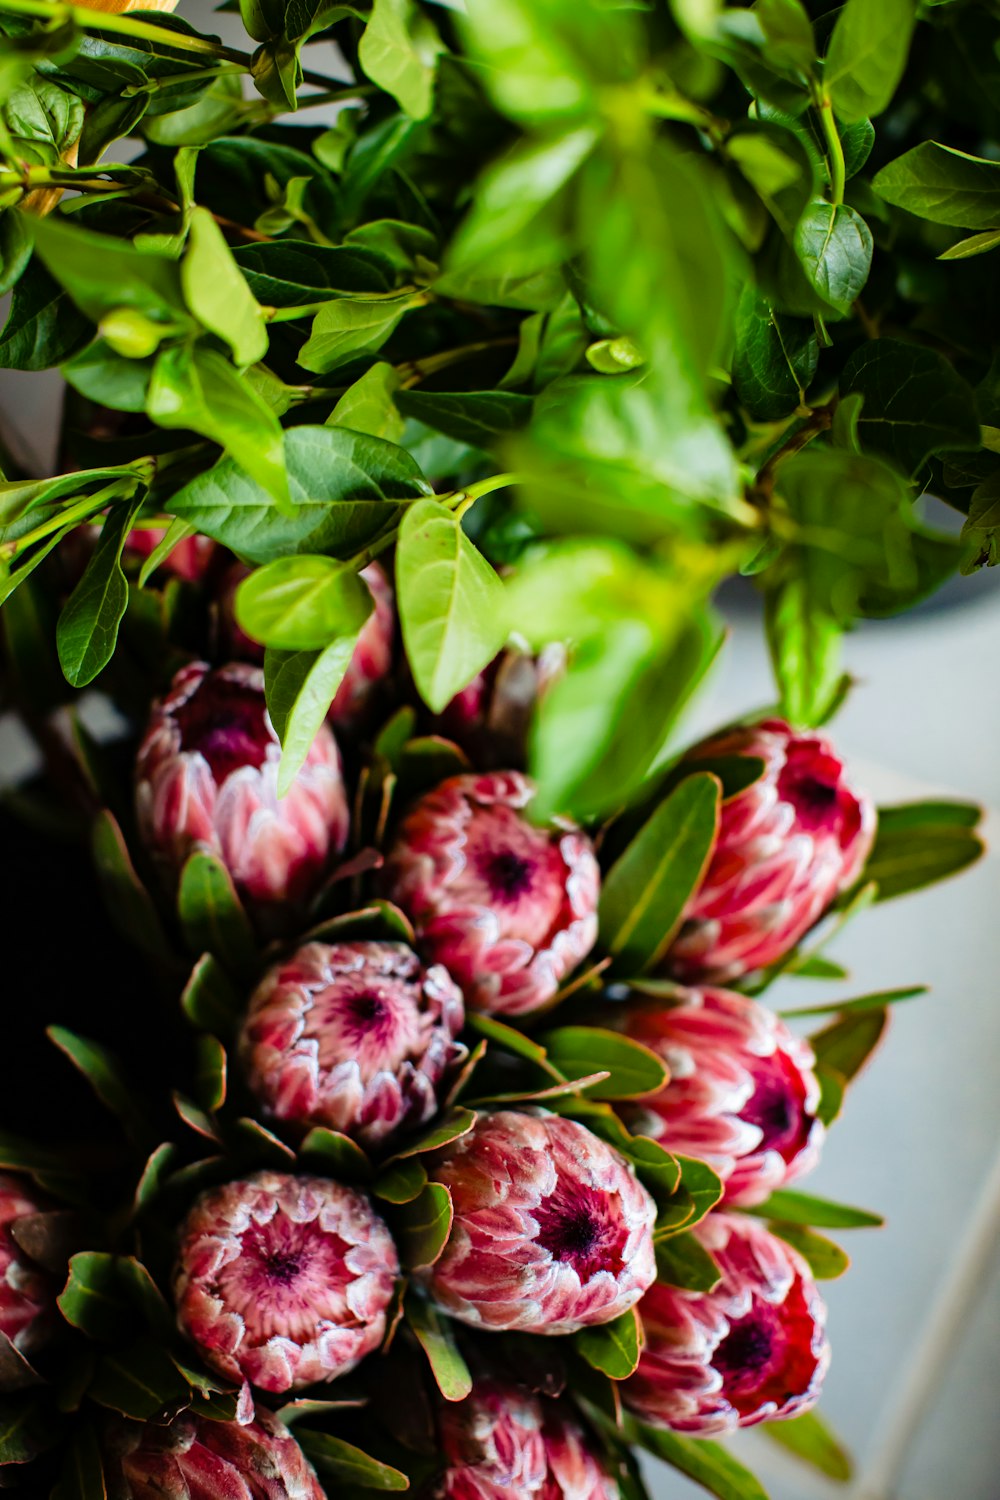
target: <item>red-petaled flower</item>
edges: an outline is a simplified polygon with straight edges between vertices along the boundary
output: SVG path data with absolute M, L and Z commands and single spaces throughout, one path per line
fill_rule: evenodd
M 348 812 L 337 747 L 329 728 L 321 727 L 288 794 L 279 800 L 276 781 L 281 748 L 266 711 L 262 671 L 243 663 L 211 670 L 203 663 L 193 663 L 176 674 L 167 697 L 154 703 L 137 762 L 137 810 L 141 832 L 152 852 L 175 873 L 193 849 L 206 846 L 223 860 L 240 892 L 258 909 L 275 909 L 277 903 L 301 903 L 312 893 L 333 855 L 343 848 L 348 832 Z
M 370 563 L 360 574 L 373 598 L 374 608 L 360 630 L 356 647 L 327 715 L 337 729 L 355 729 L 365 716 L 376 690 L 392 670 L 395 627 L 394 591 L 384 570 L 378 563 Z M 241 629 L 235 617 L 235 598 L 238 587 L 252 570 L 236 561 L 227 569 L 219 591 L 216 608 L 218 637 L 224 652 L 231 657 L 257 664 L 263 662 L 264 648 Z
M 540 698 L 565 669 L 566 652 L 561 643 L 554 643 L 535 656 L 513 649 L 503 651 L 457 695 L 431 723 L 435 730 L 463 747 L 478 766 L 502 767 L 523 764 L 532 715 Z
M 418 801 L 402 823 L 386 869 L 386 891 L 413 919 L 421 948 L 435 962 L 443 963 L 460 985 L 469 1007 L 496 1014 L 519 1015 L 538 1009 L 554 997 L 561 979 L 586 957 L 596 941 L 599 870 L 589 839 L 568 823 L 548 830 L 532 826 L 522 814 L 533 794 L 532 782 L 517 772 L 454 776 Z
M 194 534 L 184 538 L 176 544 L 160 566 L 167 572 L 187 582 L 197 583 L 204 577 L 215 555 L 217 544 L 210 538 L 200 534 Z M 166 535 L 166 528 L 143 528 L 134 529 L 127 534 L 126 547 L 128 552 L 144 559 L 150 556 Z
M 402 1128 L 428 1120 L 438 1108 L 437 1089 L 449 1070 L 466 1055 L 466 1048 L 455 1040 L 465 1018 L 461 993 L 442 965 L 424 969 L 416 955 L 402 943 L 359 941 L 333 944 L 310 942 L 268 973 L 252 997 L 240 1043 L 248 1084 L 269 1115 L 300 1131 L 319 1125 L 345 1132 L 367 1145 L 379 1145 Z
M 706 875 L 685 910 L 685 922 L 666 959 L 671 970 L 683 979 L 732 979 L 779 960 L 820 917 L 838 893 L 852 885 L 860 873 L 875 835 L 875 809 L 870 799 L 852 789 L 844 777 L 844 767 L 829 741 L 814 733 L 796 733 L 782 720 L 771 719 L 706 740 L 689 754 L 687 763 L 696 771 L 700 760 L 739 756 L 758 758 L 765 762 L 762 777 L 723 804 L 718 836 Z
M 534 1395 L 514 1385 L 491 1380 L 480 1380 L 467 1400 L 447 1406 L 440 1415 L 439 1428 L 442 1454 L 447 1467 L 435 1491 L 440 1500 L 618 1500 L 618 1490 L 583 1429 L 561 1402 Z
M 613 1320 L 634 1305 L 656 1277 L 652 1233 L 657 1208 L 628 1162 L 581 1124 L 539 1111 L 504 1111 L 481 1116 L 473 1130 L 454 1144 L 430 1174 L 450 1190 L 455 1211 L 451 1235 L 439 1261 L 421 1274 L 430 1295 L 455 1317 L 475 1326 L 557 1335 Z
M 638 1369 L 620 1388 L 627 1406 L 648 1422 L 699 1435 L 727 1432 L 768 1419 L 798 1415 L 815 1404 L 830 1359 L 825 1332 L 825 1310 L 806 1263 L 798 1253 L 748 1216 L 713 1213 L 691 1232 L 715 1259 L 723 1276 L 710 1293 L 690 1292 L 658 1283 L 644 1296 L 640 1307 L 646 1338 Z
M 179 1325 L 214 1369 L 230 1379 L 245 1378 L 264 1391 L 280 1393 L 336 1378 L 349 1370 L 380 1344 L 399 1266 L 391 1234 L 363 1194 L 330 1180 L 265 1171 L 201 1194 L 181 1228 L 174 1284 Z
M 18 1220 L 46 1212 L 46 1206 L 23 1179 L 7 1173 L 0 1173 L 0 1331 L 22 1354 L 28 1354 L 43 1341 L 53 1322 L 56 1290 L 50 1279 L 22 1250 L 13 1232 Z
M 615 1026 L 656 1052 L 669 1066 L 669 1081 L 659 1093 L 634 1106 L 622 1106 L 623 1114 L 634 1131 L 664 1140 L 671 1150 L 706 1160 L 726 1183 L 726 1202 L 743 1205 L 760 1203 L 776 1189 L 811 1170 L 818 1158 L 825 1130 L 816 1115 L 820 1096 L 813 1051 L 806 1041 L 795 1036 L 773 1012 L 745 996 L 719 989 L 678 991 L 678 1005 L 640 1002 L 612 1014 Z
M 109 1500 L 327 1500 L 314 1471 L 290 1431 L 268 1409 L 258 1406 L 253 1420 L 245 1425 L 211 1420 L 184 1413 L 168 1425 L 122 1423 L 105 1444 L 105 1469 Z

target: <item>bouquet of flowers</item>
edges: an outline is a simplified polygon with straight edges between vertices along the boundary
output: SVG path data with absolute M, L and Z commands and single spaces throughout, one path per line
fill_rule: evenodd
M 0 367 L 65 377 L 56 475 L 32 473 L 9 437 L 0 492 L 1 696 L 36 745 L 39 773 L 10 796 L 23 847 L 105 902 L 85 917 L 72 1027 L 59 1024 L 61 997 L 15 986 L 9 1062 L 32 1073 L 32 1100 L 9 1099 L 0 1140 L 0 1486 L 54 1500 L 320 1500 L 382 1489 L 453 1500 L 643 1500 L 642 1448 L 725 1500 L 763 1500 L 761 1485 L 719 1439 L 752 1424 L 835 1479 L 849 1476 L 849 1458 L 815 1408 L 831 1353 L 819 1281 L 844 1273 L 848 1255 L 824 1232 L 877 1226 L 878 1214 L 818 1198 L 801 1187 L 896 1002 L 913 989 L 845 997 L 829 939 L 866 908 L 962 870 L 980 854 L 975 806 L 939 801 L 878 809 L 839 757 L 826 725 L 851 687 L 839 646 L 855 619 L 906 611 L 954 574 L 997 560 L 1000 416 L 993 250 L 1000 242 L 1000 22 L 979 0 L 713 3 L 699 0 L 226 0 L 251 41 L 233 48 L 169 9 L 0 0 L 0 290 L 11 292 Z M 738 573 L 761 590 L 776 701 L 692 744 L 682 715 L 724 641 L 712 595 Z M 783 974 L 836 986 L 836 998 L 779 1012 Z M 929 487 L 964 523 L 935 527 L 919 499 Z M 95 1096 L 78 1109 L 70 1063 Z

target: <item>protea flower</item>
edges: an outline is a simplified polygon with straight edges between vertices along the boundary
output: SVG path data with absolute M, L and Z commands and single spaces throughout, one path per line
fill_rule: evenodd
M 245 1425 L 205 1419 L 186 1412 L 168 1425 L 121 1423 L 105 1446 L 105 1472 L 109 1500 L 327 1500 L 313 1469 L 288 1429 L 268 1410 L 258 1405 L 253 1421 Z
M 336 742 L 325 725 L 317 734 L 304 765 L 286 796 L 279 800 L 276 786 L 280 747 L 266 710 L 261 670 L 241 663 L 214 670 L 195 662 L 178 672 L 166 697 L 155 702 L 137 760 L 137 812 L 142 835 L 155 856 L 175 874 L 195 847 L 205 846 L 223 859 L 238 889 L 257 911 L 274 910 L 277 903 L 300 904 L 312 893 L 333 854 L 342 850 L 348 832 L 348 812 Z
M 21 1249 L 12 1231 L 18 1220 L 45 1212 L 46 1206 L 23 1179 L 7 1173 L 0 1173 L 0 1332 L 23 1354 L 29 1354 L 42 1342 L 54 1318 L 56 1289 L 51 1280 Z
M 232 1380 L 244 1378 L 266 1392 L 279 1393 L 334 1379 L 348 1371 L 380 1343 L 398 1269 L 395 1247 L 387 1229 L 363 1194 L 331 1180 L 264 1171 L 201 1194 L 181 1228 L 173 1284 L 180 1326 L 214 1370 Z
M 373 598 L 374 608 L 360 630 L 355 650 L 329 710 L 329 720 L 338 729 L 356 729 L 365 716 L 376 690 L 392 670 L 395 627 L 394 592 L 384 569 L 377 563 L 370 563 L 360 574 Z M 251 571 L 243 563 L 235 562 L 226 570 L 217 601 L 217 630 L 224 652 L 232 657 L 258 664 L 263 662 L 264 648 L 242 630 L 235 616 L 235 600 L 238 587 Z
M 464 748 L 477 765 L 500 766 L 520 765 L 524 761 L 531 718 L 540 697 L 565 668 L 566 652 L 561 643 L 555 643 L 536 656 L 514 649 L 504 650 L 431 720 L 432 729 Z
M 241 1040 L 241 1052 L 248 1084 L 269 1115 L 301 1132 L 316 1124 L 345 1132 L 367 1145 L 380 1144 L 402 1128 L 428 1120 L 438 1107 L 437 1088 L 450 1068 L 466 1055 L 466 1048 L 455 1040 L 465 1018 L 461 992 L 440 964 L 425 970 L 416 955 L 402 943 L 357 941 L 333 944 L 310 942 L 268 973 L 252 997 Z
M 441 1411 L 439 1426 L 441 1449 L 447 1468 L 434 1491 L 439 1500 L 569 1500 L 618 1500 L 618 1491 L 580 1425 L 560 1402 L 538 1397 L 512 1384 L 483 1379 L 468 1398 Z
M 725 990 L 703 988 L 677 992 L 679 1004 L 638 1003 L 611 1013 L 615 1026 L 653 1050 L 669 1065 L 669 1081 L 659 1093 L 634 1106 L 621 1106 L 632 1129 L 664 1141 L 671 1150 L 705 1159 L 725 1182 L 728 1204 L 757 1204 L 776 1189 L 811 1170 L 818 1158 L 824 1130 L 816 1115 L 821 1090 L 813 1069 L 815 1057 L 807 1041 L 796 1037 L 774 1013 L 747 997 Z
M 533 795 L 532 782 L 517 772 L 454 776 L 418 801 L 403 821 L 386 867 L 386 892 L 412 917 L 423 953 L 433 961 L 443 963 L 462 988 L 469 1007 L 497 1014 L 518 1015 L 539 1009 L 555 996 L 560 980 L 588 954 L 596 940 L 599 869 L 588 837 L 567 823 L 545 829 L 532 826 L 521 813 Z
M 161 566 L 169 573 L 188 582 L 197 583 L 203 579 L 217 550 L 217 545 L 212 539 L 200 534 L 193 534 L 182 539 L 172 550 Z M 144 559 L 150 556 L 166 535 L 166 528 L 144 528 L 135 528 L 127 534 L 126 545 L 128 552 Z
M 771 719 L 706 740 L 688 755 L 688 764 L 696 771 L 700 760 L 739 755 L 760 758 L 766 767 L 761 778 L 722 805 L 719 833 L 707 872 L 685 912 L 685 922 L 666 959 L 671 970 L 683 979 L 732 979 L 779 960 L 820 917 L 838 893 L 852 885 L 860 873 L 874 838 L 875 811 L 870 799 L 852 789 L 844 778 L 844 767 L 829 741 L 814 733 L 795 733 L 783 720 Z
M 715 1212 L 692 1231 L 717 1262 L 723 1278 L 711 1293 L 690 1292 L 658 1283 L 644 1297 L 640 1307 L 646 1338 L 638 1369 L 621 1387 L 625 1404 L 647 1422 L 698 1435 L 727 1432 L 768 1419 L 795 1416 L 815 1405 L 830 1357 L 824 1329 L 825 1311 L 806 1263 L 799 1254 L 752 1218 Z
M 656 1206 L 629 1163 L 579 1123 L 539 1111 L 504 1111 L 481 1116 L 473 1130 L 450 1147 L 430 1175 L 449 1189 L 455 1209 L 452 1233 L 439 1261 L 421 1274 L 430 1295 L 457 1319 L 489 1329 L 513 1329 L 542 1334 L 561 1334 L 610 1321 L 634 1305 L 656 1276 L 652 1235 Z

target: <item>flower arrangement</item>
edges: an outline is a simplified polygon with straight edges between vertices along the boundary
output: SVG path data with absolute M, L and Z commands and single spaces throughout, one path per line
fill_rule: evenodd
M 974 806 L 939 802 L 875 809 L 826 727 L 851 685 L 839 648 L 854 621 L 908 610 L 954 574 L 996 561 L 1000 421 L 989 254 L 1000 242 L 995 14 L 980 0 L 613 5 L 603 0 L 237 0 L 249 47 L 231 47 L 164 6 L 0 0 L 0 290 L 11 293 L 0 370 L 62 372 L 58 474 L 33 474 L 10 449 L 0 490 L 1 693 L 37 746 L 40 776 L 17 794 L 29 847 L 105 903 L 86 919 L 101 958 L 71 1027 L 39 986 L 12 1019 L 15 1072 L 51 1019 L 31 1102 L 10 1101 L 0 1138 L 0 1486 L 53 1500 L 302 1500 L 406 1488 L 430 1500 L 644 1500 L 638 1451 L 654 1454 L 722 1500 L 762 1500 L 760 1483 L 719 1439 L 751 1424 L 836 1479 L 851 1461 L 816 1409 L 833 1344 L 819 1284 L 849 1265 L 828 1231 L 877 1226 L 878 1213 L 817 1198 L 802 1186 L 903 990 L 845 998 L 828 940 L 866 908 L 962 870 L 981 853 Z M 761 590 L 777 701 L 692 745 L 682 715 L 723 642 L 714 591 L 736 574 Z M 836 997 L 781 1014 L 783 975 L 837 987 Z M 36 1116 L 67 1089 L 74 1121 L 61 1136 Z M 919 498 L 929 489 L 964 520 L 938 530 Z M 115 961 L 128 973 L 120 1013 L 102 992 Z M 308 64 L 331 42 L 337 76 Z M 96 1096 L 79 1107 L 68 1063 Z

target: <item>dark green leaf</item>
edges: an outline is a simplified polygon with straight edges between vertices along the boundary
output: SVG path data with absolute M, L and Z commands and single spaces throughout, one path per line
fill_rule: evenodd
M 322 1127 L 314 1127 L 305 1137 L 299 1149 L 299 1154 L 306 1159 L 311 1158 L 334 1175 L 350 1181 L 367 1180 L 371 1173 L 371 1165 L 363 1149 L 349 1137 L 339 1132 Z
M 568 1079 L 582 1078 L 598 1071 L 606 1071 L 608 1076 L 585 1091 L 592 1097 L 602 1099 L 642 1098 L 661 1089 L 667 1080 L 666 1066 L 651 1050 L 618 1033 L 593 1026 L 565 1026 L 542 1034 L 538 1040 L 545 1048 L 549 1063 L 557 1068 Z
M 879 1042 L 888 1020 L 887 1009 L 864 1009 L 845 1016 L 810 1038 L 819 1063 L 823 1068 L 832 1070 L 848 1082 L 854 1078 Z
M 442 1253 L 450 1234 L 453 1218 L 453 1203 L 448 1189 L 440 1183 L 428 1182 L 417 1197 L 401 1209 L 400 1220 L 402 1231 L 400 1245 L 404 1264 L 408 1269 L 433 1265 Z
M 256 951 L 249 920 L 237 896 L 229 873 L 219 859 L 207 849 L 196 849 L 188 858 L 181 873 L 177 902 L 178 914 L 187 944 L 194 954 L 212 954 L 227 970 L 236 975 L 244 975 L 254 966 Z
M 466 1108 L 456 1108 L 422 1134 L 414 1141 L 401 1148 L 396 1154 L 392 1161 L 414 1157 L 436 1150 L 455 1141 L 470 1132 L 475 1124 L 477 1118 L 474 1111 Z
M 337 1485 L 357 1486 L 365 1490 L 398 1491 L 406 1490 L 410 1485 L 407 1475 L 340 1438 L 298 1426 L 296 1430 L 296 1439 L 308 1458 L 324 1481 L 332 1481 Z
M 401 390 L 396 394 L 395 403 L 403 414 L 470 446 L 487 449 L 506 434 L 524 425 L 530 418 L 533 400 L 528 396 L 508 392 L 492 391 L 446 394 Z
M 609 1323 L 582 1329 L 573 1336 L 574 1347 L 587 1363 L 612 1379 L 623 1379 L 632 1374 L 638 1364 L 641 1350 L 642 1332 L 638 1315 L 634 1307 Z
M 222 967 L 211 953 L 204 953 L 195 965 L 181 995 L 182 1009 L 191 1023 L 199 1029 L 224 1037 L 228 1036 L 234 1029 L 242 1008 L 241 999 Z
M 189 483 L 169 501 L 169 510 L 258 565 L 292 553 L 323 553 L 347 558 L 398 518 L 402 502 L 428 494 L 430 489 L 406 451 L 373 437 L 332 427 L 300 426 L 286 433 L 285 452 L 293 508 L 287 516 L 277 512 L 267 492 L 228 458 Z
M 57 1300 L 62 1315 L 73 1326 L 91 1338 L 104 1341 L 117 1341 L 134 1327 L 134 1310 L 121 1276 L 119 1257 L 108 1253 L 87 1251 L 76 1254 L 71 1258 L 67 1283 Z
M 20 1395 L 5 1395 L 0 1398 L 0 1474 L 6 1465 L 19 1465 L 29 1463 L 62 1437 L 61 1423 L 55 1419 L 47 1403 L 41 1404 L 36 1397 Z
M 265 305 L 282 308 L 310 303 L 351 293 L 376 293 L 390 290 L 390 283 L 377 258 L 363 248 L 346 245 L 336 247 L 318 246 L 305 241 L 273 241 L 241 246 L 234 251 L 234 257 L 256 299 Z
M 925 825 L 882 823 L 862 876 L 865 883 L 874 882 L 877 886 L 877 900 L 887 900 L 925 887 L 958 872 L 976 861 L 983 852 L 983 843 L 970 827 L 929 820 Z
M 600 898 L 601 943 L 615 956 L 618 971 L 637 973 L 654 966 L 666 950 L 682 918 L 684 908 L 704 873 L 718 829 L 720 782 L 712 774 L 699 771 L 685 777 L 648 820 L 606 876 Z
M 91 325 L 35 256 L 14 287 L 7 320 L 0 338 L 0 368 L 37 371 L 59 365 L 92 335 Z
M 67 679 L 74 688 L 86 687 L 99 675 L 113 655 L 121 622 L 128 604 L 128 585 L 121 567 L 121 557 L 128 532 L 141 504 L 141 497 L 130 503 L 120 503 L 111 509 L 83 576 L 59 616 L 56 639 L 60 664 Z
M 885 200 L 919 217 L 937 223 L 975 230 L 995 230 L 1000 220 L 1000 165 L 997 161 L 974 156 L 934 141 L 925 141 L 881 169 L 873 179 L 874 190 Z
M 809 321 L 778 314 L 751 285 L 742 293 L 736 316 L 736 344 L 732 373 L 737 395 L 756 420 L 773 420 L 788 415 L 805 400 L 805 393 L 816 371 L 819 350 L 814 325 Z
M 721 1271 L 710 1253 L 703 1247 L 695 1236 L 684 1232 L 656 1241 L 657 1280 L 688 1290 L 708 1293 L 717 1285 L 721 1277 Z
M 755 1215 L 791 1224 L 832 1228 L 880 1227 L 884 1222 L 882 1216 L 868 1211 L 843 1205 L 790 1189 L 776 1190 L 764 1203 L 747 1210 Z
M 120 828 L 112 813 L 103 808 L 96 816 L 92 832 L 92 853 L 97 874 L 105 895 L 108 912 L 119 931 L 152 958 L 160 962 L 170 955 L 171 950 L 153 900 L 137 875 Z
M 116 1055 L 101 1045 L 82 1037 L 60 1026 L 49 1026 L 46 1033 L 53 1042 L 69 1059 L 85 1077 L 102 1103 L 119 1119 L 127 1133 L 135 1140 L 140 1141 L 148 1135 L 148 1124 L 142 1103 L 123 1076 L 123 1067 Z
M 160 1343 L 145 1338 L 128 1347 L 104 1355 L 100 1361 L 94 1378 L 88 1390 L 89 1397 L 100 1404 L 137 1420 L 149 1420 L 174 1403 L 186 1401 L 190 1395 L 190 1386 Z
M 61 1469 L 58 1482 L 51 1495 L 51 1500 L 107 1500 L 107 1485 L 102 1456 L 97 1433 L 92 1426 L 83 1423 L 75 1432 Z
M 959 449 L 977 449 L 980 445 L 979 423 L 973 392 L 945 357 L 934 350 L 889 338 L 864 343 L 848 361 L 841 379 L 841 393 L 859 392 L 865 399 L 856 427 L 863 448 L 888 456 L 908 475 L 913 474 L 930 454 Z
M 822 199 L 815 199 L 804 212 L 795 231 L 795 249 L 809 284 L 822 300 L 841 314 L 846 314 L 865 286 L 871 265 L 873 242 L 867 224 L 855 210 L 844 204 L 834 205 Z
M 643 1447 L 705 1489 L 719 1500 L 769 1500 L 766 1493 L 754 1475 L 717 1442 L 702 1438 L 691 1438 L 663 1429 L 656 1429 L 636 1423 L 637 1439 Z

